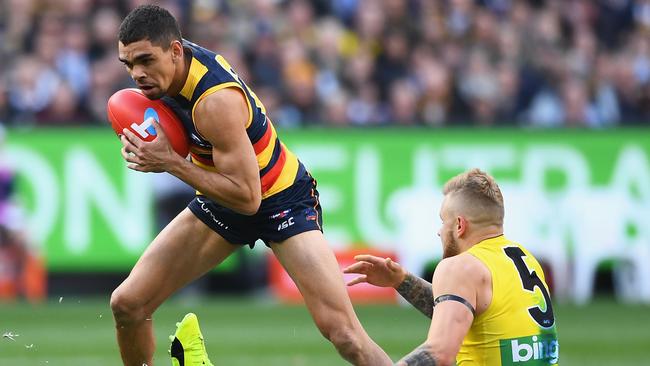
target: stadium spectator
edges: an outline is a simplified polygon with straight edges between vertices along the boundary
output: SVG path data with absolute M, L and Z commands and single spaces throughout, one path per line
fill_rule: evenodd
M 10 116 L 14 121 L 29 122 L 33 123 L 36 119 L 35 115 L 45 109 L 52 102 L 55 93 L 61 82 L 61 78 L 54 70 L 47 66 L 40 60 L 33 56 L 24 56 L 17 58 L 9 74 L 8 83 L 8 95 L 10 112 Z
M 8 109 L 9 111 L 8 104 L 6 85 L 5 80 L 0 76 L 0 126 L 3 126 L 6 122 L 8 115 Z
M 58 72 L 71 88 L 74 93 L 77 100 L 83 100 L 85 95 L 89 92 L 90 78 L 91 74 L 90 69 L 90 39 L 86 28 L 86 24 L 80 21 L 74 21 L 67 24 L 64 33 L 63 44 L 59 47 L 56 60 L 56 67 Z
M 34 116 L 38 124 L 50 126 L 66 124 L 69 125 L 77 125 L 89 122 L 89 116 L 82 107 L 81 102 L 72 86 L 66 82 L 60 82 L 54 92 L 54 94 L 49 105 Z
M 230 53 L 225 56 L 248 83 L 280 91 L 275 102 L 279 126 L 293 127 L 308 124 L 327 124 L 365 126 L 405 124 L 394 118 L 396 103 L 414 104 L 413 118 L 406 125 L 515 125 L 549 127 L 578 126 L 593 128 L 632 124 L 647 124 L 650 119 L 650 2 L 646 0 L 533 0 L 511 1 L 481 0 L 452 0 L 444 2 L 422 0 L 354 1 L 257 0 L 253 2 L 169 0 L 160 3 L 178 17 L 185 36 L 211 49 Z M 46 81 L 39 81 L 38 95 L 30 106 L 14 99 L 6 108 L 5 124 L 34 124 L 42 109 L 66 109 L 50 106 L 52 90 L 59 88 L 53 80 L 65 81 L 74 90 L 75 105 L 92 112 L 89 123 L 105 121 L 91 86 L 96 72 L 115 60 L 114 46 L 119 19 L 138 4 L 152 2 L 145 0 L 79 0 L 64 2 L 53 0 L 6 0 L 0 15 L 0 78 L 10 78 L 24 59 L 36 59 Z M 113 75 L 100 94 L 106 94 L 130 85 L 127 78 Z M 408 93 L 404 97 L 395 95 L 395 88 Z M 424 66 L 420 53 L 429 54 Z M 403 88 L 407 79 L 412 87 Z M 299 72 L 285 72 L 296 67 Z M 57 119 L 67 122 L 66 115 Z

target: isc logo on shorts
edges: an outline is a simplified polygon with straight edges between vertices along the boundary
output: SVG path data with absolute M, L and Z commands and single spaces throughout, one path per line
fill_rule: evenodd
M 278 226 L 277 231 L 280 231 L 289 227 L 290 226 L 294 225 L 294 217 L 290 217 L 290 218 L 284 221 L 280 224 Z
M 151 108 L 147 108 L 144 114 L 144 118 L 143 122 L 139 123 L 132 123 L 131 127 L 142 139 L 146 139 L 149 136 L 156 136 L 156 132 L 153 124 L 153 120 L 159 122 L 159 117 L 155 109 Z

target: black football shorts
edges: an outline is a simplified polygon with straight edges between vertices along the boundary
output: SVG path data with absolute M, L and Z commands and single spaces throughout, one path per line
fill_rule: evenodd
M 272 242 L 281 242 L 300 233 L 313 230 L 318 230 L 322 232 L 322 213 L 319 201 L 319 194 L 316 188 L 316 182 L 309 173 L 304 172 L 301 177 L 296 180 L 293 185 L 263 200 L 257 213 L 251 216 L 243 215 L 221 205 L 202 195 L 198 195 L 188 204 L 188 208 L 204 223 L 232 244 L 246 245 L 253 246 L 257 239 L 261 239 L 267 246 Z

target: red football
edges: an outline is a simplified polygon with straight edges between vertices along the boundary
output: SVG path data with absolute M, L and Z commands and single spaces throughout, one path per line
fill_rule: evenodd
M 172 147 L 179 155 L 186 157 L 189 152 L 188 136 L 183 127 L 182 123 L 173 111 L 160 100 L 151 100 L 144 96 L 139 89 L 131 88 L 118 91 L 109 98 L 107 106 L 107 114 L 112 127 L 116 134 L 121 135 L 124 128 L 128 129 L 144 141 L 153 141 L 156 137 L 156 132 L 150 118 L 152 117 L 160 124 Z

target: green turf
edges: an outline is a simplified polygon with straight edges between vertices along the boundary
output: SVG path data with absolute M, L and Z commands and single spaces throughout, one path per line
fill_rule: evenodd
M 249 299 L 213 299 L 187 303 L 175 299 L 166 304 L 155 314 L 156 336 L 159 346 L 155 356 L 156 365 L 170 365 L 166 350 L 168 344 L 167 335 L 173 333 L 175 324 L 186 312 L 193 311 L 199 315 L 209 352 L 215 365 L 318 366 L 345 364 L 314 327 L 306 310 L 301 306 L 282 306 L 265 301 Z M 121 365 L 114 336 L 112 320 L 107 299 L 68 298 L 39 306 L 22 304 L 0 305 L 0 333 L 18 333 L 14 341 L 7 338 L 0 339 L 0 366 L 58 366 Z M 650 308 L 641 306 L 623 306 L 608 300 L 600 300 L 586 307 L 556 306 L 562 365 L 646 365 L 650 357 Z M 369 334 L 396 360 L 422 342 L 428 329 L 428 320 L 411 308 L 391 306 L 356 306 L 358 313 Z

